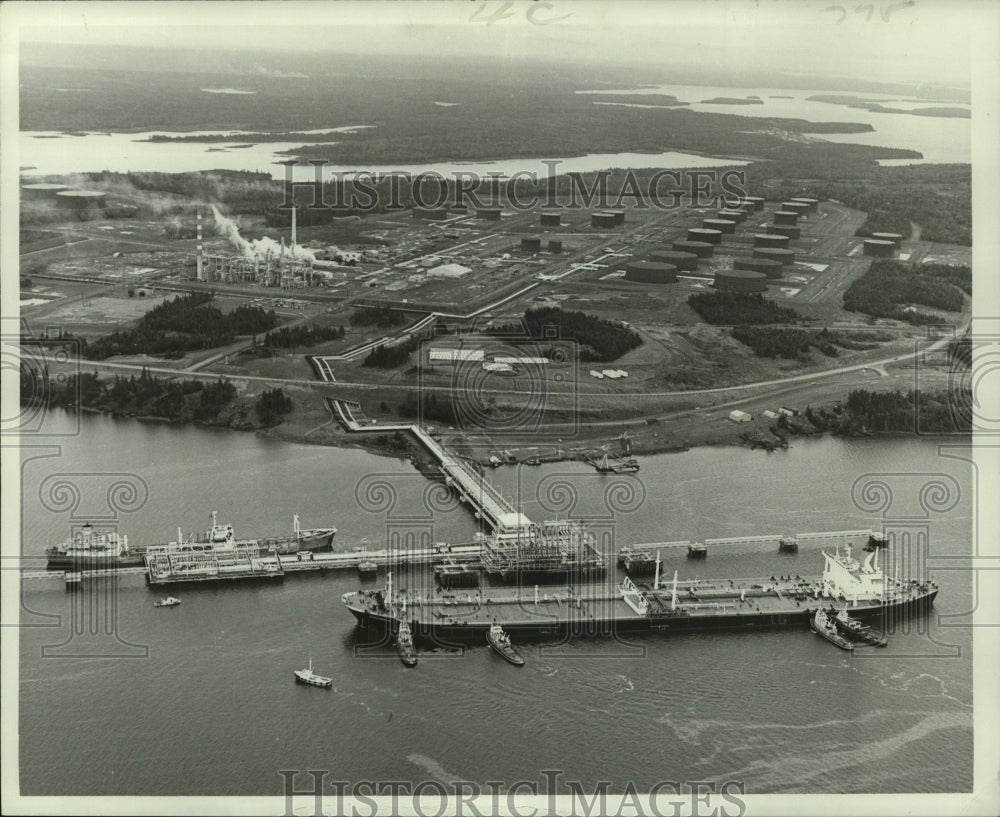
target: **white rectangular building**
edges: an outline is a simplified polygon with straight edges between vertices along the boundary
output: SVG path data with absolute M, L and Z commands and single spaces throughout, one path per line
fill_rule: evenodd
M 729 413 L 729 419 L 734 422 L 741 423 L 749 422 L 753 419 L 751 415 L 741 410 L 734 410 Z
M 430 347 L 428 357 L 431 362 L 449 362 L 484 361 L 484 349 L 466 349 L 450 347 Z

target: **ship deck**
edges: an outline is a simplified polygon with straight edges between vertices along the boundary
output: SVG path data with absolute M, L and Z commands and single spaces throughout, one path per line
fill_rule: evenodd
M 675 607 L 670 584 L 653 593 L 646 587 L 644 597 L 649 604 L 647 612 L 639 612 L 626 602 L 619 586 L 606 583 L 569 588 L 538 588 L 520 588 L 509 592 L 473 590 L 415 594 L 400 591 L 394 595 L 392 608 L 387 608 L 382 591 L 369 590 L 346 594 L 343 600 L 350 610 L 374 621 L 405 618 L 422 628 L 486 629 L 494 622 L 511 629 L 542 629 L 572 626 L 584 628 L 592 622 L 614 622 L 625 626 L 649 621 L 654 627 L 657 620 L 742 619 L 750 620 L 776 616 L 791 620 L 806 619 L 817 607 L 857 610 L 880 608 L 880 601 L 861 602 L 855 607 L 842 600 L 823 595 L 820 580 L 794 577 L 771 578 L 678 582 Z M 918 601 L 921 593 L 915 585 L 901 585 L 891 597 L 892 602 Z

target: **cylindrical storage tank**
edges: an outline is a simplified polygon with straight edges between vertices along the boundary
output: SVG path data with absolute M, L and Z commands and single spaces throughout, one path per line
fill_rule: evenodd
M 744 203 L 754 211 L 759 211 L 763 209 L 765 201 L 765 198 L 754 196 L 749 196 L 744 199 Z
M 563 248 L 563 244 L 562 240 L 550 240 L 548 243 L 548 248 L 549 252 L 555 254 L 562 253 Z
M 33 199 L 43 199 L 54 200 L 57 193 L 67 190 L 68 186 L 63 184 L 51 183 L 32 183 L 21 186 L 22 198 L 26 200 Z
M 876 239 L 866 239 L 863 244 L 863 251 L 865 255 L 876 257 L 892 257 L 896 248 L 892 241 Z
M 658 250 L 650 253 L 649 257 L 652 261 L 674 265 L 680 271 L 697 271 L 698 257 L 694 252 Z
M 704 228 L 716 230 L 724 234 L 731 234 L 735 232 L 736 225 L 736 221 L 732 220 L 715 218 L 717 219 L 704 219 L 702 225 Z
M 502 208 L 492 207 L 486 207 L 484 208 L 478 208 L 476 212 L 476 218 L 494 221 L 501 221 Z
M 801 230 L 799 226 L 768 224 L 765 228 L 768 234 L 785 236 L 790 239 L 796 239 L 800 238 Z
M 687 233 L 687 239 L 693 241 L 701 241 L 716 245 L 721 243 L 722 239 L 722 234 L 719 230 L 703 228 L 690 228 Z
M 626 264 L 624 277 L 626 281 L 647 283 L 666 284 L 676 282 L 676 276 L 677 268 L 670 264 L 648 261 L 631 261 Z
M 734 268 L 737 270 L 745 270 L 763 273 L 768 279 L 780 279 L 782 272 L 782 265 L 781 261 L 768 258 L 745 258 L 734 260 Z
M 452 204 L 449 208 L 450 212 L 457 213 L 463 213 L 463 214 L 468 212 L 468 205 L 464 204 Z
M 596 212 L 591 215 L 591 226 L 599 228 L 613 228 L 617 223 L 615 214 L 606 212 Z
M 725 270 L 716 273 L 713 284 L 715 288 L 726 291 L 739 292 L 762 292 L 767 290 L 767 278 L 763 273 L 740 270 Z
M 787 236 L 770 234 L 755 234 L 753 237 L 753 246 L 756 248 L 780 248 L 787 249 L 789 245 L 789 240 Z
M 625 222 L 625 211 L 622 209 L 615 209 L 607 211 L 607 212 L 614 217 L 614 223 L 617 225 L 623 225 Z
M 776 260 L 785 265 L 791 264 L 795 262 L 795 252 L 790 249 L 766 247 L 764 248 L 754 248 L 752 257 Z
M 717 212 L 717 218 L 733 221 L 739 223 L 745 220 L 747 213 L 745 210 L 739 209 L 724 209 Z
M 106 206 L 106 194 L 99 191 L 69 190 L 65 190 L 60 192 L 56 193 L 56 200 L 60 205 L 73 209 L 82 209 L 103 207 Z
M 540 216 L 540 222 L 541 226 L 561 226 L 561 214 L 557 212 L 542 212 Z
M 896 249 L 900 248 L 903 237 L 901 234 L 884 232 L 876 232 L 871 235 L 872 239 L 876 240 L 891 241 Z
M 774 212 L 773 217 L 773 223 L 781 225 L 795 226 L 798 222 L 799 213 L 787 210 L 779 210 Z
M 792 212 L 804 218 L 806 217 L 810 209 L 809 205 L 804 203 L 790 201 L 782 204 L 781 208 L 783 211 Z
M 677 240 L 672 243 L 672 249 L 676 251 L 693 253 L 699 258 L 708 258 L 712 257 L 714 250 L 714 246 L 710 243 L 704 241 L 690 240 Z
M 524 237 L 521 241 L 521 247 L 522 251 L 531 252 L 537 252 L 541 250 L 541 239 L 536 237 Z
M 804 204 L 808 206 L 809 211 L 813 211 L 817 210 L 819 201 L 818 199 L 805 197 L 794 197 L 789 200 L 791 202 Z

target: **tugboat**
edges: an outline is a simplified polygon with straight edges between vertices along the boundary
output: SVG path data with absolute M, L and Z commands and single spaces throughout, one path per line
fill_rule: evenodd
M 180 599 L 170 596 L 158 601 L 154 602 L 154 607 L 169 607 L 176 606 L 180 604 Z
M 397 650 L 403 664 L 407 667 L 415 667 L 418 662 L 417 654 L 415 649 L 409 624 L 405 621 L 401 621 L 399 627 L 397 637 Z
M 308 668 L 293 671 L 297 682 L 324 688 L 332 688 L 333 679 L 318 675 L 313 672 L 313 667 L 312 658 L 310 655 Z
M 845 609 L 841 609 L 834 620 L 834 625 L 840 633 L 848 637 L 874 646 L 883 647 L 887 645 L 887 639 L 871 627 L 856 619 L 851 618 Z
M 836 646 L 847 651 L 853 651 L 854 645 L 847 639 L 838 632 L 838 629 L 832 617 L 827 614 L 824 610 L 818 608 L 810 622 L 810 626 L 813 631 Z
M 779 539 L 779 552 L 786 553 L 793 553 L 797 552 L 799 547 L 797 540 L 793 537 L 784 536 Z
M 687 553 L 687 557 L 690 559 L 703 559 L 707 557 L 708 548 L 706 544 L 699 543 L 688 544 Z
M 509 636 L 505 633 L 500 625 L 495 622 L 491 625 L 487 635 L 487 641 L 490 647 L 499 655 L 512 664 L 522 667 L 525 663 L 521 656 L 513 647 L 510 642 Z

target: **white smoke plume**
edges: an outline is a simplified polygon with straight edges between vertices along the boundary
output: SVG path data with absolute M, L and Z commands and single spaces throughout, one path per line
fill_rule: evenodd
M 255 240 L 249 241 L 240 235 L 239 229 L 235 222 L 221 213 L 216 206 L 212 204 L 212 211 L 219 234 L 225 236 L 245 258 L 263 260 L 269 257 L 276 258 L 282 255 L 282 248 L 279 242 L 266 236 Z M 305 261 L 315 261 L 315 254 L 310 250 L 297 245 L 294 249 L 288 245 L 284 249 L 284 255 Z

